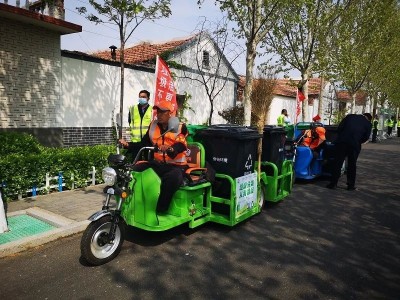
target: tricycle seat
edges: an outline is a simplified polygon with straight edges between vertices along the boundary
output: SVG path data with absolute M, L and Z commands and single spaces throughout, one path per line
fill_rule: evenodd
M 185 172 L 185 179 L 184 186 L 193 186 L 207 182 L 207 168 L 204 167 L 205 163 L 205 158 L 204 149 L 202 145 L 198 143 L 188 143 L 187 149 L 188 147 L 187 154 L 187 160 L 189 168 Z

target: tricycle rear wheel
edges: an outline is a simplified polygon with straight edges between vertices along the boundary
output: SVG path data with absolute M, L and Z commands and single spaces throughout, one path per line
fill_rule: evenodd
M 109 262 L 117 256 L 121 250 L 125 235 L 125 226 L 122 220 L 117 224 L 117 226 L 113 243 L 108 243 L 108 237 L 112 223 L 111 216 L 105 216 L 89 224 L 82 236 L 81 243 L 81 255 L 90 265 L 100 265 Z

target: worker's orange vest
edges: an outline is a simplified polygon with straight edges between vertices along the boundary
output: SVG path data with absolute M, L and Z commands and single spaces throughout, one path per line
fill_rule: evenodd
M 182 123 L 179 124 L 178 133 L 168 132 L 163 136 L 161 138 L 161 131 L 156 120 L 154 120 L 150 125 L 149 132 L 149 136 L 151 141 L 154 146 L 159 146 L 164 145 L 171 146 L 178 142 L 183 143 L 187 148 L 187 143 L 185 138 L 186 136 L 181 133 Z M 170 164 L 186 164 L 186 151 L 180 153 L 174 158 L 170 158 L 166 153 L 158 152 L 154 152 L 154 159 L 158 161 L 163 162 Z
M 325 129 L 321 127 L 316 127 L 315 130 L 315 132 L 317 136 L 313 136 L 313 134 L 312 130 L 308 130 L 305 132 L 305 136 L 303 140 L 302 145 L 309 147 L 313 150 L 314 149 L 318 147 L 320 143 L 326 139 L 325 136 Z

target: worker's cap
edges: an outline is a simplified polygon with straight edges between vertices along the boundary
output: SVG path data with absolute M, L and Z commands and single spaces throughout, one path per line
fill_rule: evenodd
M 321 119 L 321 118 L 318 114 L 311 119 L 315 122 L 322 120 Z
M 161 100 L 158 104 L 154 105 L 154 108 L 152 109 L 155 109 L 163 111 L 173 111 L 172 103 L 169 101 L 165 100 Z

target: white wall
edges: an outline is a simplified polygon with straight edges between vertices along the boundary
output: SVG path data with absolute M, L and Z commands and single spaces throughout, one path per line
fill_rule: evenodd
M 110 127 L 113 111 L 119 112 L 120 94 L 120 67 L 108 65 L 62 56 L 62 69 L 60 113 L 57 114 L 57 123 L 59 127 Z M 155 77 L 153 73 L 125 68 L 124 109 L 123 126 L 128 127 L 127 119 L 129 106 L 137 104 L 138 95 L 140 90 L 145 89 L 149 90 L 151 94 L 151 104 L 153 104 L 154 84 Z M 206 122 L 210 107 L 203 87 L 188 79 L 176 79 L 177 92 L 182 95 L 185 91 L 192 95 L 189 104 L 195 112 L 186 111 L 184 115 L 190 124 L 201 124 Z M 226 123 L 223 119 L 217 115 L 217 111 L 234 105 L 235 86 L 234 82 L 229 81 L 223 91 L 215 100 L 215 112 L 213 116 L 213 123 Z M 177 70 L 170 70 L 178 74 Z
M 120 68 L 116 66 L 112 66 L 99 63 L 90 62 L 74 58 L 62 57 L 62 79 L 61 106 L 63 110 L 57 117 L 61 127 L 100 127 L 111 126 L 111 120 L 113 116 L 113 111 L 119 112 L 120 102 Z M 138 93 L 141 89 L 148 89 L 152 94 L 152 90 L 155 74 L 151 73 L 125 68 L 124 108 L 123 126 L 128 126 L 127 118 L 129 105 L 137 104 Z
M 184 115 L 191 124 L 203 124 L 207 122 L 210 113 L 211 105 L 204 86 L 196 81 L 188 79 L 178 79 L 176 82 L 176 87 L 179 94 L 184 94 L 185 90 L 192 96 L 188 103 L 193 110 L 186 110 Z M 213 108 L 214 110 L 212 118 L 212 124 L 222 124 L 227 122 L 222 117 L 218 115 L 218 112 L 235 105 L 236 84 L 232 81 L 227 81 L 223 90 L 213 101 Z

